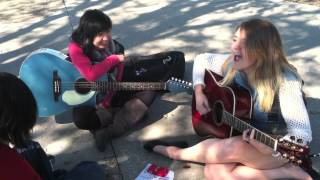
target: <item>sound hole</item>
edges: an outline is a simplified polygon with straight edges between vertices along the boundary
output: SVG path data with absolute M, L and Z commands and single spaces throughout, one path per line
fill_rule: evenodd
M 77 93 L 78 92 L 80 94 L 84 94 L 88 93 L 91 89 L 91 85 L 88 81 L 83 78 L 78 79 L 75 83 L 74 86 L 74 87 Z
M 223 121 L 222 122 L 223 110 L 224 108 L 222 103 L 220 102 L 216 102 L 213 107 L 212 115 L 213 121 L 216 123 L 214 124 L 221 125 Z

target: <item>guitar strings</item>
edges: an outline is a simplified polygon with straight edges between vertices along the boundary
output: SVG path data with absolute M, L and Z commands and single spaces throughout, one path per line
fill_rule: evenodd
M 88 88 L 86 89 L 105 88 L 110 89 L 115 88 L 119 88 L 135 90 L 135 89 L 140 90 L 146 90 L 144 89 L 153 90 L 164 90 L 165 88 L 164 83 L 160 82 L 151 82 L 153 83 L 147 82 L 138 82 L 140 83 L 132 82 L 120 82 L 122 83 L 116 82 L 103 83 L 95 82 L 76 82 L 78 83 L 70 82 L 61 82 L 60 85 L 61 87 L 69 89 L 72 88 Z M 54 89 L 57 85 L 53 84 Z
M 59 84 L 61 85 L 74 87 L 73 86 L 89 87 L 96 86 L 119 86 L 130 85 L 134 87 L 152 87 L 156 86 L 160 87 L 164 85 L 164 83 L 158 82 L 151 82 L 153 83 L 145 82 L 126 82 L 122 82 L 108 83 L 90 82 L 76 82 L 78 83 L 70 82 L 63 82 Z M 54 83 L 53 86 L 56 86 Z

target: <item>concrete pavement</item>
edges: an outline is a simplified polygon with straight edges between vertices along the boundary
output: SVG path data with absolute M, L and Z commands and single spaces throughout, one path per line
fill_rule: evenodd
M 17 74 L 21 63 L 28 54 L 40 48 L 52 48 L 66 53 L 66 49 L 72 29 L 76 26 L 79 18 L 86 9 L 99 8 L 110 16 L 114 23 L 113 34 L 115 38 L 125 45 L 128 53 L 149 54 L 169 50 L 178 50 L 186 53 L 186 80 L 191 80 L 193 58 L 198 54 L 204 52 L 228 53 L 234 27 L 242 21 L 254 17 L 267 18 L 276 24 L 282 36 L 285 49 L 291 63 L 295 64 L 305 81 L 305 90 L 307 94 L 308 108 L 313 130 L 312 152 L 320 152 L 320 109 L 320 84 L 318 80 L 320 76 L 320 45 L 319 41 L 320 33 L 320 8 L 315 6 L 285 2 L 278 0 L 269 1 L 251 0 L 226 0 L 204 1 L 197 0 L 183 1 L 173 1 L 169 0 L 153 1 L 134 0 L 130 1 L 119 0 L 115 1 L 111 0 L 103 1 L 93 0 L 84 2 L 73 0 L 36 0 L 30 1 L 16 0 L 0 1 L 0 70 Z M 175 172 L 175 179 L 203 179 L 203 166 L 199 164 L 173 161 L 158 155 L 145 152 L 142 147 L 143 142 L 148 140 L 162 138 L 170 140 L 183 139 L 188 140 L 191 145 L 200 140 L 194 134 L 191 124 L 191 112 L 190 108 L 191 96 L 183 93 L 177 94 L 166 94 L 157 98 L 144 122 L 123 136 L 111 141 L 105 153 L 100 153 L 95 149 L 91 135 L 86 131 L 79 131 L 71 122 L 71 116 L 69 112 L 54 117 L 40 118 L 34 130 L 33 137 L 38 140 L 49 154 L 56 155 L 56 167 L 69 169 L 82 160 L 95 160 L 104 166 L 108 174 L 107 179 L 134 179 L 149 161 L 161 166 L 167 166 Z M 314 162 L 314 166 L 319 169 L 320 162 L 318 158 Z

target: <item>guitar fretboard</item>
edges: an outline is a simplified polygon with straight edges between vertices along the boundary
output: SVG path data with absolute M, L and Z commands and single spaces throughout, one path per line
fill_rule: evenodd
M 95 82 L 90 82 L 90 89 L 96 91 L 100 91 L 105 92 L 103 91 L 108 91 L 113 90 L 111 91 L 128 90 L 133 90 L 131 91 L 138 90 L 166 90 L 166 84 L 162 82 L 110 82 L 99 81 Z
M 277 140 L 259 130 L 242 120 L 234 116 L 230 113 L 226 111 L 223 111 L 223 115 L 222 118 L 225 123 L 234 128 L 240 132 L 244 132 L 243 131 L 248 129 L 252 130 L 253 129 L 255 130 L 254 139 L 272 148 L 274 148 L 274 146 Z

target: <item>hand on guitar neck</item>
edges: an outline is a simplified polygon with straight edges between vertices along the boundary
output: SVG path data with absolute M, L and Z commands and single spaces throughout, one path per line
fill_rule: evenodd
M 271 154 L 273 153 L 273 149 L 268 146 L 264 145 L 266 144 L 261 143 L 256 140 L 255 139 L 254 137 L 255 133 L 255 129 L 249 130 L 251 129 L 246 129 L 248 130 L 243 131 L 242 138 L 243 136 L 243 140 L 247 141 L 249 143 L 253 146 L 260 152 L 263 154 Z

